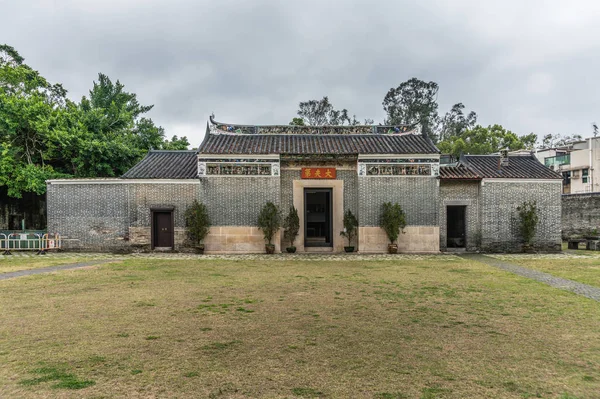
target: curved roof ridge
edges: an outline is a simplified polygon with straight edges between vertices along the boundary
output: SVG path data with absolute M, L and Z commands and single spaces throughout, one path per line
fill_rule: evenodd
M 211 123 L 206 122 L 210 134 L 241 134 L 256 135 L 260 134 L 283 135 L 301 134 L 332 135 L 337 134 L 341 135 L 358 134 L 371 134 L 400 135 L 420 132 L 417 126 L 407 124 L 387 125 L 324 125 L 314 126 L 308 125 L 304 126 L 292 125 L 254 125 L 234 124 L 219 122 L 211 115 L 209 118 Z

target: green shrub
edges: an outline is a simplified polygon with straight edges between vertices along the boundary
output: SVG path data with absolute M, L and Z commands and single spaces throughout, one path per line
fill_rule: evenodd
M 207 235 L 211 224 L 208 214 L 207 207 L 203 204 L 195 200 L 192 204 L 185 212 L 185 218 L 188 236 L 191 241 L 196 245 L 200 245 L 202 241 Z
M 347 210 L 344 215 L 343 222 L 344 230 L 340 232 L 340 235 L 348 239 L 348 246 L 352 246 L 352 243 L 357 234 L 358 225 L 359 225 L 358 221 L 354 214 L 349 210 Z
M 525 201 L 521 206 L 517 207 L 519 218 L 519 228 L 521 236 L 525 245 L 530 246 L 532 245 L 539 218 L 537 211 L 536 201 Z
M 400 231 L 404 229 L 406 226 L 405 214 L 400 205 L 397 203 L 385 202 L 382 207 L 382 213 L 380 219 L 380 227 L 382 227 L 386 233 L 391 244 L 393 244 L 397 241 Z
M 291 247 L 294 247 L 294 242 L 298 234 L 300 227 L 300 223 L 298 213 L 295 207 L 291 206 L 288 214 L 285 219 L 283 225 L 284 229 L 284 239 L 289 242 Z
M 272 240 L 274 236 L 278 230 L 281 226 L 281 218 L 280 213 L 276 205 L 271 202 L 267 202 L 263 207 L 260 212 L 258 218 L 258 226 L 263 232 L 264 237 L 268 244 L 268 245 L 272 245 Z

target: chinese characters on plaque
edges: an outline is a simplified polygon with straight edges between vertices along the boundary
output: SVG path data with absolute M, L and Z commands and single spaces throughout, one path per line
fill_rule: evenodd
M 336 179 L 336 168 L 301 168 L 301 175 L 302 179 Z

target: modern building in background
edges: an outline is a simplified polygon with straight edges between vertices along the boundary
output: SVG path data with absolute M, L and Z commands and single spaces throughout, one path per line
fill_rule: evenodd
M 538 150 L 535 154 L 539 161 L 551 169 L 561 174 L 563 178 L 563 194 L 580 194 L 585 193 L 600 192 L 600 177 L 594 172 L 600 170 L 600 137 L 595 137 L 584 140 L 576 141 L 564 146 L 550 149 Z

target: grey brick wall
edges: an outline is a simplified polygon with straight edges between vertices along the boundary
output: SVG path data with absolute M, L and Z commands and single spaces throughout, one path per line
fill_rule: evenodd
M 571 194 L 562 196 L 562 234 L 564 239 L 576 236 L 584 236 L 591 233 L 594 230 L 600 231 L 600 193 L 588 193 L 586 194 Z
M 132 227 L 150 226 L 151 208 L 156 207 L 174 207 L 174 223 L 175 227 L 185 227 L 185 219 L 184 215 L 186 210 L 199 195 L 200 186 L 199 182 L 195 181 L 192 183 L 170 184 L 132 184 L 128 185 L 128 196 L 129 210 L 128 215 Z
M 336 172 L 336 180 L 344 180 L 344 213 L 348 208 L 358 217 L 358 201 L 357 178 L 357 172 L 354 170 L 338 170 Z M 280 208 L 285 216 L 293 202 L 293 180 L 301 180 L 301 171 L 297 170 L 281 169 L 281 197 Z M 298 212 L 302 212 L 304 211 L 298 208 Z
M 122 184 L 50 184 L 47 191 L 48 215 L 48 232 L 59 232 L 65 240 L 63 244 L 68 248 L 106 250 L 127 246 L 125 239 L 128 234 L 129 221 L 128 212 L 128 185 Z
M 270 201 L 276 204 L 280 204 L 280 177 L 261 177 L 257 176 L 245 177 L 219 176 L 200 178 L 200 200 L 207 206 L 212 225 L 243 226 L 256 226 L 259 212 L 266 202 Z
M 462 205 L 466 206 L 465 210 L 466 224 L 466 250 L 473 251 L 477 249 L 480 241 L 479 221 L 480 217 L 479 198 L 479 181 L 446 181 L 442 180 L 440 183 L 440 205 L 439 212 L 440 234 L 440 249 L 447 249 L 447 205 Z
M 358 196 L 359 218 L 360 226 L 378 226 L 383 202 L 398 202 L 406 212 L 407 225 L 438 226 L 438 179 L 434 177 L 411 177 L 407 176 L 397 177 L 366 176 L 358 178 Z
M 156 184 L 52 184 L 48 185 L 48 232 L 59 232 L 65 239 L 64 244 L 67 249 L 94 250 L 100 251 L 124 249 L 129 246 L 129 227 L 150 227 L 151 207 L 174 207 L 174 223 L 176 228 L 185 226 L 184 213 L 188 206 L 199 196 L 199 182 L 192 183 Z
M 519 232 L 519 225 L 517 207 L 526 201 L 536 201 L 538 209 L 539 221 L 533 246 L 541 250 L 560 250 L 561 238 L 561 181 L 549 183 L 527 181 L 515 183 L 511 182 L 495 182 L 487 180 L 481 189 L 481 228 L 482 250 L 492 252 L 512 252 L 521 250 L 521 240 Z

